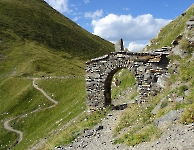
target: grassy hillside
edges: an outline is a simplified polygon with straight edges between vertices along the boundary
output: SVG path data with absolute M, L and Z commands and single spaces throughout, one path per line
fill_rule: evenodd
M 1 87 L 6 92 L 2 93 L 7 97 L 5 105 L 3 105 L 3 111 L 1 108 L 1 113 L 8 112 L 8 114 L 1 116 L 1 120 L 5 120 L 5 119 L 13 116 L 17 116 L 23 114 L 28 114 L 24 117 L 15 119 L 10 123 L 14 128 L 23 132 L 24 134 L 24 138 L 21 143 L 17 145 L 14 149 L 25 149 L 30 146 L 38 142 L 37 140 L 47 137 L 49 139 L 51 132 L 56 132 L 56 130 L 60 131 L 59 129 L 65 124 L 69 121 L 74 118 L 85 110 L 86 105 L 85 104 L 85 92 L 84 87 L 85 83 L 83 78 L 75 78 L 71 79 L 44 79 L 36 81 L 36 84 L 46 92 L 52 97 L 53 94 L 53 99 L 57 100 L 58 104 L 54 107 L 50 109 L 44 109 L 48 107 L 53 105 L 49 100 L 38 91 L 31 86 L 31 80 L 27 79 L 23 79 L 27 83 L 25 83 L 27 90 L 22 89 L 18 88 L 17 94 L 10 98 L 10 93 L 14 88 L 6 90 L 3 85 Z M 8 147 L 5 145 L 10 145 L 9 147 L 15 143 L 17 139 L 17 135 L 13 133 L 8 132 L 2 129 L 3 123 L 1 121 L 1 134 L 0 136 L 2 147 L 0 148 L 4 149 Z M 13 86 L 12 81 L 14 84 L 16 79 L 14 79 L 5 83 L 6 85 Z M 35 113 L 30 113 L 39 108 L 43 109 Z M 22 81 L 18 81 L 18 84 L 22 84 Z M 80 87 L 84 89 L 80 90 Z
M 10 74 L 14 73 L 19 74 L 25 76 L 48 74 L 61 74 L 77 73 L 71 68 L 83 68 L 78 70 L 83 70 L 84 65 L 80 66 L 78 60 L 82 63 L 88 59 L 89 59 L 103 55 L 113 50 L 113 44 L 97 36 L 91 34 L 86 31 L 70 20 L 53 9 L 47 4 L 41 0 L 32 0 L 27 2 L 24 0 L 18 0 L 14 1 L 10 0 L 2 0 L 0 3 L 0 61 L 2 65 L 0 67 L 0 80 L 5 77 L 7 73 Z
M 104 40 L 97 36 L 90 34 L 75 23 L 70 20 L 53 9 L 42 0 L 32 0 L 27 2 L 24 0 L 18 0 L 14 1 L 10 0 L 2 0 L 0 3 L 0 36 L 2 43 L 10 40 L 15 41 L 20 40 L 25 41 L 27 40 L 36 42 L 36 44 L 43 44 L 48 48 L 52 48 L 59 51 L 67 52 L 74 57 L 78 57 L 83 59 L 87 59 L 100 56 L 106 53 L 111 51 L 114 45 Z
M 4 122 L 13 117 L 18 117 L 9 123 L 15 129 L 22 131 L 24 135 L 22 142 L 13 149 L 25 149 L 38 142 L 38 140 L 48 136 L 53 132 L 81 113 L 86 109 L 85 100 L 85 61 L 95 57 L 101 56 L 114 50 L 113 44 L 97 36 L 91 34 L 55 10 L 50 7 L 47 3 L 42 0 L 1 0 L 0 3 L 0 85 L 0 135 L 0 149 L 6 149 L 12 147 L 18 139 L 18 135 L 14 132 L 10 132 L 4 129 Z M 57 106 L 49 109 L 45 109 L 53 105 L 43 94 L 32 86 L 32 82 L 34 77 L 42 79 L 35 82 L 41 88 L 50 96 L 58 102 Z M 39 110 L 35 113 L 32 113 L 36 110 Z

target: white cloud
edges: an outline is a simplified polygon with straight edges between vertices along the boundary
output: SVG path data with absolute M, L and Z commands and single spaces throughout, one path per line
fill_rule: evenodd
M 68 0 L 45 0 L 48 4 L 58 11 L 62 13 L 66 12 L 70 12 L 72 10 L 69 10 L 68 5 Z
M 140 44 L 133 42 L 131 42 L 127 48 L 129 51 L 138 52 L 143 49 L 146 45 L 147 44 Z
M 158 19 L 154 18 L 151 14 L 146 14 L 138 16 L 134 18 L 130 15 L 121 15 L 119 16 L 114 14 L 110 14 L 105 17 L 100 19 L 93 20 L 92 22 L 94 34 L 98 35 L 110 41 L 116 41 L 121 38 L 125 41 L 134 41 L 149 40 L 154 37 L 155 37 L 159 30 L 171 21 L 172 20 Z
M 73 18 L 73 20 L 74 22 L 78 20 L 79 18 L 80 17 L 77 17 Z
M 122 10 L 129 11 L 129 8 L 125 7 L 126 8 L 122 8 L 124 9 Z
M 103 14 L 103 10 L 101 9 L 102 10 L 97 10 L 94 12 L 86 12 L 84 16 L 87 18 L 90 18 L 95 19 L 101 17 Z
M 84 3 L 89 3 L 91 1 L 87 0 L 84 0 Z

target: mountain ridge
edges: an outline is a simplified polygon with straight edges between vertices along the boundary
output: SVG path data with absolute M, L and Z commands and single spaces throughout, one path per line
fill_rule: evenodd
M 0 14 L 1 12 L 1 19 L 0 23 L 1 27 L 1 38 L 2 38 L 2 35 L 12 38 L 18 37 L 22 40 L 28 40 L 43 44 L 48 47 L 53 48 L 57 50 L 67 52 L 73 56 L 75 55 L 76 57 L 88 59 L 97 56 L 99 56 L 111 51 L 113 47 L 113 44 L 97 36 L 93 35 L 84 29 L 77 25 L 77 24 L 61 14 L 48 5 L 46 2 L 42 2 L 42 0 L 33 0 L 26 3 L 24 0 L 20 0 L 17 2 L 12 2 L 8 0 L 4 0 L 0 2 L 1 9 Z M 106 48 L 102 44 L 107 45 Z M 2 40 L 3 41 L 7 39 L 1 39 Z M 79 52 L 79 55 L 76 53 Z

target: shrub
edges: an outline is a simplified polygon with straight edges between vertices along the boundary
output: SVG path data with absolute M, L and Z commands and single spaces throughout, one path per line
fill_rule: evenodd
M 186 53 L 187 51 L 189 55 L 190 54 L 194 51 L 194 49 L 190 44 L 188 39 L 184 38 L 181 40 L 180 39 L 180 43 L 178 44 L 180 44 L 180 48 L 186 51 Z
M 190 106 L 186 108 L 185 112 L 182 114 L 180 122 L 184 124 L 194 123 L 194 104 L 190 105 Z
M 185 38 L 182 39 L 182 41 L 181 39 L 179 44 L 181 49 L 186 50 L 188 49 L 190 45 L 188 40 Z
M 162 108 L 166 107 L 168 105 L 168 101 L 166 100 L 162 102 L 161 107 Z

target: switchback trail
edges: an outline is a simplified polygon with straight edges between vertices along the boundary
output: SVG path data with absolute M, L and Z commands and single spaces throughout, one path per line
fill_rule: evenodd
M 18 117 L 14 118 L 11 118 L 8 120 L 4 122 L 4 128 L 9 131 L 17 133 L 19 136 L 19 138 L 16 143 L 20 143 L 22 141 L 23 137 L 23 132 L 20 131 L 12 128 L 12 126 L 9 126 L 9 122 L 17 118 Z
M 35 84 L 35 81 L 39 79 L 37 78 L 33 78 L 33 84 L 34 88 L 35 88 L 41 92 L 42 92 L 45 97 L 56 105 L 59 103 L 53 99 L 49 96 L 41 89 L 39 88 L 37 84 Z
M 45 97 L 50 101 L 54 103 L 55 104 L 45 108 L 39 108 L 33 111 L 26 114 L 25 114 L 18 116 L 7 119 L 4 123 L 4 129 L 8 130 L 9 131 L 14 132 L 19 135 L 19 137 L 17 141 L 16 142 L 13 147 L 20 143 L 23 139 L 23 132 L 12 128 L 12 126 L 10 126 L 10 122 L 17 118 L 22 118 L 29 114 L 31 114 L 42 110 L 49 109 L 55 107 L 58 103 L 57 101 L 53 99 L 49 96 L 41 89 L 39 88 L 37 84 L 35 84 L 35 81 L 39 79 L 40 78 L 33 78 L 32 84 L 34 88 L 35 88 L 41 92 L 42 92 Z

